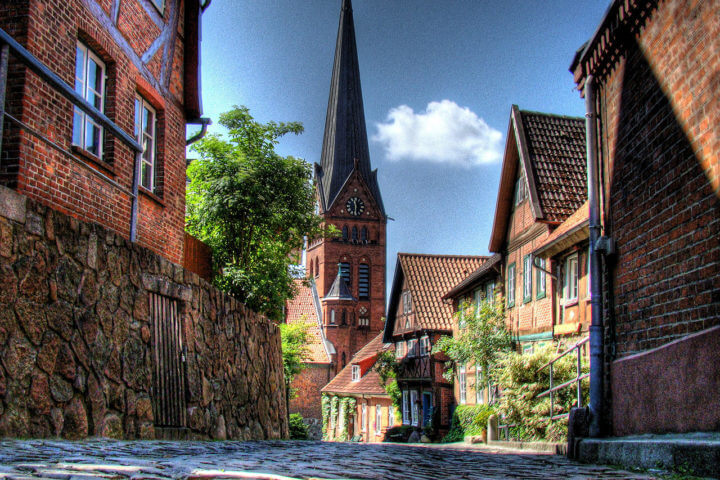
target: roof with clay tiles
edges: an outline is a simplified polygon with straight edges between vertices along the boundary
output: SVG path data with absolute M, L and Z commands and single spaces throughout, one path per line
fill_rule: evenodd
M 519 110 L 518 106 L 512 105 L 504 157 L 489 250 L 496 253 L 501 252 L 505 243 L 509 220 L 513 210 L 516 179 L 519 167 L 524 173 L 527 184 L 530 207 L 535 220 L 553 225 L 560 224 L 577 210 L 587 198 L 586 173 L 585 123 L 583 118 Z
M 319 313 L 314 300 L 313 284 L 307 285 L 303 279 L 296 279 L 295 282 L 298 292 L 296 296 L 286 302 L 285 319 L 286 323 L 291 324 L 306 322 L 310 324 L 308 332 L 308 340 L 309 354 L 308 363 L 330 363 L 330 357 L 325 346 L 325 339 L 321 327 Z
M 587 201 L 552 232 L 541 245 L 538 246 L 533 253 L 538 256 L 545 257 L 551 256 L 566 248 L 569 245 L 587 239 L 589 235 L 589 205 Z
M 339 393 L 353 395 L 368 395 L 389 397 L 385 390 L 381 384 L 380 376 L 375 372 L 373 368 L 378 356 L 382 351 L 389 350 L 394 351 L 393 344 L 384 344 L 382 340 L 382 334 L 379 334 L 355 354 L 351 360 L 321 391 L 328 393 Z M 352 381 L 352 369 L 353 365 L 359 366 L 361 371 L 361 378 L 357 381 Z
M 414 330 L 433 330 L 448 331 L 452 330 L 452 321 L 453 309 L 451 303 L 443 301 L 443 296 L 462 280 L 481 266 L 489 258 L 485 256 L 439 255 L 399 253 L 390 299 L 384 337 L 385 341 L 391 341 L 395 323 L 395 318 L 405 279 L 412 297 L 412 310 L 414 314 Z
M 586 175 L 585 119 L 526 111 L 521 111 L 525 131 L 527 146 L 534 174 L 541 209 L 545 220 L 552 222 L 562 222 L 580 207 L 587 198 Z

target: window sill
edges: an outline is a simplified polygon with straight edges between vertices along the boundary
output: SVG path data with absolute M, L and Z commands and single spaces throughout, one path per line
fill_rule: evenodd
M 76 145 L 71 145 L 71 152 L 87 163 L 91 168 L 111 175 L 114 177 L 116 175 L 114 167 L 92 153 Z
M 578 305 L 578 299 L 571 299 L 573 300 L 569 300 L 564 303 L 564 308 L 570 307 Z
M 525 297 L 523 300 L 523 304 L 526 304 L 531 302 L 532 300 L 532 296 L 528 297 Z
M 142 186 L 139 186 L 139 193 L 140 193 L 152 200 L 153 202 L 157 204 L 163 208 L 165 208 L 165 203 L 163 199 L 149 190 Z
M 546 298 L 546 293 L 542 292 L 544 293 L 539 294 L 536 298 L 538 300 L 545 298 Z

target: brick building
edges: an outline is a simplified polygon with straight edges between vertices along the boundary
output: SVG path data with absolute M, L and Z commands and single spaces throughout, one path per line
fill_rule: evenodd
M 453 384 L 443 377 L 447 357 L 440 353 L 432 353 L 432 348 L 441 335 L 452 335 L 454 321 L 452 304 L 443 300 L 445 293 L 478 268 L 488 259 L 481 256 L 433 255 L 399 253 L 388 308 L 388 314 L 382 341 L 395 344 L 396 357 L 400 363 L 400 370 L 397 376 L 398 386 L 402 393 L 402 423 L 420 427 L 432 424 L 438 434 L 448 433 L 454 403 Z
M 333 395 L 342 398 L 353 398 L 355 402 L 355 410 L 350 416 L 347 428 L 348 436 L 345 440 L 356 439 L 365 442 L 380 442 L 384 440 L 386 431 L 396 424 L 396 412 L 391 399 L 382 385 L 380 377 L 377 372 L 373 369 L 380 353 L 393 350 L 393 344 L 384 344 L 382 340 L 382 334 L 378 334 L 375 338 L 359 351 L 355 355 L 343 369 L 321 391 L 331 403 Z M 345 414 L 340 407 L 336 418 L 329 418 L 328 424 L 323 426 L 326 439 L 339 438 L 345 428 Z
M 584 123 L 583 119 L 520 110 L 517 106 L 512 106 L 489 250 L 502 255 L 505 284 L 504 291 L 508 326 L 523 349 L 532 349 L 535 342 L 547 341 L 553 337 L 553 306 L 555 286 L 544 272 L 551 267 L 542 259 L 533 259 L 533 251 L 549 237 L 552 231 L 577 210 L 587 198 L 586 181 Z
M 312 289 L 314 293 L 300 292 L 305 296 L 310 295 L 315 301 L 324 340 L 328 346 L 332 376 L 340 372 L 351 358 L 382 330 L 385 311 L 386 224 L 387 219 L 377 179 L 377 172 L 371 168 L 366 130 L 351 0 L 344 0 L 342 4 L 320 164 L 315 164 L 315 181 L 319 213 L 327 225 L 334 225 L 340 234 L 336 237 L 310 239 L 306 253 L 306 272 L 312 285 L 300 288 Z M 319 419 L 320 408 L 318 392 L 322 385 L 311 382 L 302 384 L 300 396 L 307 405 L 302 407 L 296 402 L 295 409 L 317 412 L 312 418 Z
M 720 102 L 718 98 L 720 59 L 720 3 L 713 1 L 664 0 L 660 1 L 613 1 L 594 36 L 577 53 L 571 67 L 575 80 L 595 111 L 589 132 L 597 134 L 597 150 L 590 152 L 598 161 L 602 235 L 611 238 L 617 247 L 602 260 L 603 315 L 609 379 L 604 424 L 612 426 L 605 432 L 619 435 L 720 429 L 720 405 L 717 400 L 720 372 L 716 359 L 720 340 Z
M 185 125 L 200 122 L 199 20 L 203 4 L 197 0 L 123 0 L 107 1 L 85 0 L 17 0 L 0 5 L 0 27 L 124 132 L 145 149 L 139 156 L 112 131 L 71 103 L 12 55 L 10 59 L 6 106 L 9 117 L 5 122 L 3 148 L 0 157 L 0 183 L 34 200 L 84 221 L 100 224 L 160 254 L 174 263 L 182 263 L 184 238 L 185 190 Z

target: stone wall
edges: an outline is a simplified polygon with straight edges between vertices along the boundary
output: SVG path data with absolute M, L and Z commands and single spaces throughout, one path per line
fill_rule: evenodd
M 288 434 L 279 331 L 275 325 L 214 288 L 194 274 L 98 225 L 83 223 L 0 186 L 0 436 L 82 438 L 90 435 L 123 438 L 154 438 L 170 430 L 187 438 L 244 439 L 286 438 Z M 157 350 L 150 305 L 150 295 L 158 294 L 178 304 L 184 360 L 178 368 L 185 373 L 181 395 L 186 403 L 184 428 L 160 428 L 156 421 L 155 372 Z

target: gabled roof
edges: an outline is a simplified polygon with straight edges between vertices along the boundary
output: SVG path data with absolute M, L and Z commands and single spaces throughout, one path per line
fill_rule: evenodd
M 482 256 L 438 255 L 399 253 L 389 303 L 387 320 L 385 326 L 384 341 L 391 342 L 394 328 L 396 313 L 402 291 L 404 279 L 406 280 L 411 294 L 412 302 L 412 309 L 415 319 L 415 330 L 431 330 L 448 331 L 452 330 L 452 320 L 453 310 L 452 305 L 443 301 L 443 296 L 469 274 L 474 271 L 486 261 L 488 257 Z
M 331 363 L 331 345 L 324 336 L 321 326 L 322 320 L 320 316 L 322 311 L 319 308 L 314 281 L 308 287 L 302 279 L 296 279 L 295 282 L 298 292 L 296 296 L 286 302 L 285 317 L 285 323 L 292 324 L 304 322 L 309 323 L 308 337 L 309 357 L 306 363 Z
M 545 258 L 549 258 L 563 251 L 576 244 L 589 238 L 589 209 L 587 200 L 581 207 L 551 233 L 542 244 L 535 249 L 533 255 Z
M 351 0 L 343 0 L 337 39 L 321 157 L 321 164 L 315 166 L 315 173 L 321 204 L 322 212 L 330 209 L 348 178 L 353 172 L 356 166 L 375 199 L 383 216 L 385 212 L 377 180 L 377 172 L 371 169 L 363 103 Z
M 389 397 L 382 385 L 378 373 L 372 369 L 379 353 L 385 350 L 394 350 L 393 344 L 383 344 L 382 338 L 382 334 L 379 334 L 355 354 L 351 360 L 321 391 L 327 393 L 336 393 L 362 395 L 384 396 Z M 352 381 L 352 368 L 354 364 L 361 368 L 361 378 L 357 381 Z
M 500 252 L 505 241 L 510 215 L 512 211 L 518 164 L 522 166 L 527 183 L 531 208 L 535 220 L 558 225 L 577 210 L 587 198 L 586 175 L 585 119 L 521 110 L 513 104 L 510 119 L 489 251 Z
M 502 262 L 502 254 L 496 253 L 490 257 L 477 269 L 455 286 L 443 296 L 443 299 L 455 298 L 476 287 L 477 283 L 488 277 L 493 277 L 499 275 Z

